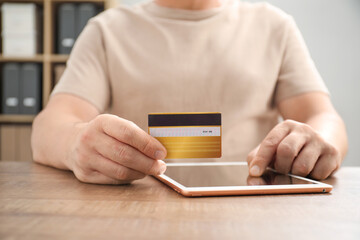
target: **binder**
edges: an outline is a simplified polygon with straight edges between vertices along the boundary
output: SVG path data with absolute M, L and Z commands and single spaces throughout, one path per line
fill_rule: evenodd
M 36 114 L 40 111 L 41 107 L 41 73 L 39 64 L 33 63 L 26 63 L 21 66 L 20 89 L 20 114 Z
M 60 5 L 58 11 L 58 43 L 57 41 L 58 49 L 58 53 L 63 54 L 70 54 L 72 48 L 74 44 L 76 37 L 76 28 L 75 19 L 76 9 L 76 5 L 72 3 L 66 3 Z
M 89 19 L 93 17 L 97 14 L 97 10 L 95 4 L 87 3 L 82 3 L 84 4 L 79 4 L 77 8 L 77 17 L 76 22 L 77 20 L 76 29 L 76 38 L 77 38 L 87 23 Z
M 39 48 L 39 36 L 42 35 L 38 33 L 39 27 L 38 10 L 35 3 L 7 3 L 2 4 L 1 8 L 2 42 L 2 52 L 4 56 L 30 56 L 34 55 L 38 52 Z
M 19 114 L 20 112 L 19 104 L 20 102 L 19 86 L 20 80 L 20 65 L 17 63 L 6 63 L 3 65 L 2 80 L 2 113 L 5 114 Z

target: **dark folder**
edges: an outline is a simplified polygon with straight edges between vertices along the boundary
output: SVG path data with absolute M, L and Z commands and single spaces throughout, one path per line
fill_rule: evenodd
M 5 114 L 19 114 L 20 110 L 19 108 L 20 102 L 19 92 L 20 72 L 20 65 L 17 63 L 6 63 L 3 65 L 2 82 L 2 113 Z
M 41 107 L 41 73 L 39 64 L 33 63 L 26 63 L 21 66 L 20 91 L 20 114 L 36 114 L 40 111 Z
M 97 13 L 97 9 L 95 5 L 96 4 L 88 3 L 82 3 L 84 4 L 79 4 L 77 10 L 77 23 L 76 32 L 77 30 L 76 37 L 81 33 L 81 32 L 87 23 L 90 18 L 94 17 Z
M 58 53 L 63 54 L 70 54 L 72 48 L 74 44 L 76 37 L 76 26 L 75 21 L 76 9 L 76 5 L 72 3 L 66 3 L 60 5 L 58 11 L 58 39 L 57 37 L 58 44 L 57 42 L 58 48 Z

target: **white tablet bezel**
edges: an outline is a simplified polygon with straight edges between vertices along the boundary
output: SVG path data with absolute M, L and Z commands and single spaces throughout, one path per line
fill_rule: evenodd
M 246 195 L 269 194 L 303 193 L 327 193 L 332 190 L 332 186 L 321 182 L 291 174 L 288 175 L 295 178 L 314 183 L 315 184 L 305 184 L 283 185 L 272 185 L 250 186 L 245 186 L 205 187 L 185 187 L 180 183 L 167 176 L 166 173 L 158 176 L 153 176 L 168 185 L 178 192 L 185 196 L 209 196 L 232 195 Z M 220 165 L 218 166 L 229 165 L 247 165 L 247 162 L 200 162 L 198 163 L 167 163 L 168 166 L 213 166 Z

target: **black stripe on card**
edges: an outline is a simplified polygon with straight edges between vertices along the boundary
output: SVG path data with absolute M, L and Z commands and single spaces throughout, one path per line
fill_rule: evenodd
M 211 125 L 217 126 L 221 125 L 221 113 L 208 113 L 204 114 L 149 114 L 148 119 L 148 127 L 165 126 L 213 126 Z

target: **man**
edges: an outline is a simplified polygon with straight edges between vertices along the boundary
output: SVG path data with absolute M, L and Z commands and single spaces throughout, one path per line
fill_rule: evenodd
M 235 0 L 158 0 L 129 8 L 120 7 L 106 11 L 90 21 L 77 41 L 69 59 L 65 73 L 55 88 L 47 107 L 35 118 L 32 137 L 34 161 L 59 168 L 72 170 L 80 181 L 101 184 L 119 184 L 142 178 L 148 174 L 162 174 L 167 167 L 162 160 L 166 157 L 166 150 L 160 143 L 145 132 L 148 112 L 223 112 L 223 156 L 236 161 L 247 159 L 251 176 L 260 176 L 269 164 L 282 173 L 289 173 L 321 179 L 327 178 L 339 167 L 347 151 L 347 138 L 344 123 L 332 106 L 327 90 L 313 63 L 298 29 L 290 16 L 267 4 L 251 4 Z M 279 116 L 286 120 L 279 123 Z

